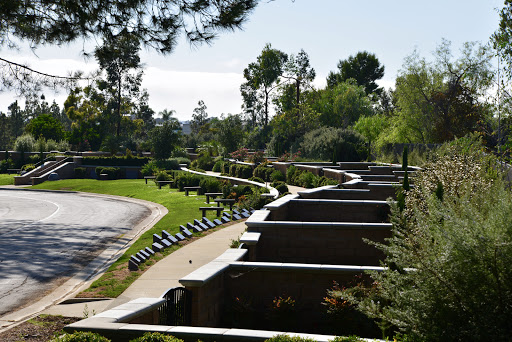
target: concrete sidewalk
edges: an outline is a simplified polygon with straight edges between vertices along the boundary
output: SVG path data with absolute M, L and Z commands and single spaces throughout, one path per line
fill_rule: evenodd
M 184 246 L 152 266 L 116 299 L 83 302 L 67 304 L 59 304 L 51 307 L 42 313 L 46 314 L 59 315 L 73 317 L 82 317 L 99 313 L 140 297 L 159 297 L 169 288 L 180 286 L 179 279 L 185 276 L 200 267 L 208 263 L 222 254 L 229 248 L 231 241 L 238 239 L 245 230 L 246 227 L 244 222 L 238 222 L 212 233 Z

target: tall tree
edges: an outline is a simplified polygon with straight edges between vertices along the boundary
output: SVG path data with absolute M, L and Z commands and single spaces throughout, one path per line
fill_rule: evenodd
M 189 42 L 196 44 L 211 42 L 221 31 L 238 29 L 246 21 L 249 14 L 255 7 L 259 0 L 135 0 L 131 1 L 121 0 L 90 0 L 86 2 L 79 0 L 25 0 L 23 1 L 3 1 L 0 5 L 0 46 L 13 47 L 18 40 L 29 43 L 32 48 L 42 45 L 61 45 L 81 40 L 93 40 L 102 41 L 111 37 L 116 37 L 123 30 L 127 30 L 140 44 L 164 54 L 172 53 L 180 35 L 184 35 Z M 4 88 L 22 90 L 31 85 L 49 85 L 66 79 L 38 72 L 22 64 L 0 58 L 0 80 Z
M 142 73 L 140 59 L 139 55 L 140 45 L 137 37 L 124 30 L 114 36 L 106 37 L 103 45 L 95 50 L 95 57 L 99 65 L 101 71 L 105 72 L 107 78 L 98 82 L 100 89 L 105 89 L 110 96 L 110 104 L 111 115 L 115 124 L 115 135 L 119 138 L 122 115 L 121 110 L 123 97 L 132 98 L 139 95 L 139 90 L 142 80 Z
M 262 115 L 263 117 L 261 121 L 264 127 L 269 123 L 269 110 L 270 100 L 272 93 L 280 84 L 280 77 L 283 73 L 284 64 L 289 57 L 284 53 L 271 47 L 271 44 L 266 44 L 256 62 L 250 63 L 248 67 L 244 69 L 244 77 L 247 81 L 241 86 L 241 90 L 244 100 L 249 99 L 253 100 L 257 98 L 262 104 L 263 110 Z
M 284 70 L 285 72 L 283 77 L 288 80 L 293 84 L 295 91 L 295 105 L 298 106 L 301 101 L 301 92 L 305 89 L 309 88 L 311 83 L 314 79 L 316 75 L 315 71 L 310 65 L 309 57 L 307 53 L 303 49 L 296 55 L 291 55 L 285 65 Z
M 327 78 L 328 87 L 332 87 L 351 78 L 355 79 L 358 85 L 363 86 L 367 95 L 374 93 L 378 94 L 383 90 L 377 86 L 375 81 L 382 78 L 384 75 L 384 66 L 381 65 L 375 54 L 370 53 L 366 51 L 358 52 L 355 56 L 351 56 L 345 60 L 340 60 L 338 64 L 338 72 L 330 72 Z
M 191 129 L 193 134 L 199 134 L 201 130 L 201 129 L 207 122 L 208 115 L 207 112 L 207 107 L 202 99 L 198 102 L 198 107 L 194 108 L 192 116 Z
M 488 91 L 492 85 L 494 75 L 490 62 L 492 55 L 488 49 L 475 43 L 465 43 L 457 60 L 453 60 L 451 50 L 450 42 L 444 40 L 435 51 L 435 61 L 429 62 L 425 59 L 420 57 L 417 52 L 406 58 L 402 69 L 397 77 L 394 95 L 397 107 L 393 120 L 393 128 L 389 137 L 398 142 L 436 143 L 451 140 L 455 137 L 460 137 L 479 129 L 482 122 L 489 118 L 489 106 L 486 100 Z

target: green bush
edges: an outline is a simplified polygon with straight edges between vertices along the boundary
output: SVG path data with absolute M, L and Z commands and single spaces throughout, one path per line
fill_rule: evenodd
M 88 332 L 76 332 L 72 334 L 67 334 L 61 337 L 57 337 L 51 340 L 51 342 L 110 342 L 111 340 L 96 333 Z
M 24 135 L 18 137 L 15 141 L 14 146 L 14 150 L 20 152 L 30 152 L 34 151 L 36 142 L 32 135 L 28 134 L 24 134 Z
M 0 173 L 7 173 L 7 170 L 13 168 L 14 166 L 14 164 L 11 158 L 8 159 L 0 161 Z
M 299 172 L 299 170 L 294 165 L 290 165 L 287 170 L 286 175 L 286 182 L 289 184 L 295 185 L 296 183 L 296 178 Z
M 35 165 L 33 164 L 26 164 L 21 167 L 21 171 L 29 172 L 35 169 Z
M 152 176 L 154 175 L 160 170 L 155 161 L 149 161 L 149 162 L 143 165 L 141 169 L 141 174 L 144 176 Z
M 172 175 L 169 174 L 165 171 L 158 171 L 155 176 L 155 181 L 171 181 L 172 179 Z
M 248 165 L 238 164 L 236 166 L 236 176 L 234 177 L 240 178 L 247 179 L 253 176 L 253 171 L 252 167 Z
M 214 163 L 213 158 L 209 155 L 204 155 L 202 156 L 201 156 L 190 164 L 190 167 L 195 168 L 197 168 L 205 170 L 212 170 Z
M 30 155 L 28 158 L 29 163 L 34 164 L 35 164 L 41 161 L 41 158 L 39 154 L 32 154 L 34 155 Z
M 259 165 L 254 169 L 253 174 L 253 176 L 256 177 L 260 178 L 266 181 L 271 181 L 271 175 L 274 171 L 274 169 L 267 166 L 269 164 L 264 163 Z
M 252 177 L 247 180 L 252 181 L 260 183 L 265 183 L 265 182 L 262 178 L 256 177 Z
M 78 179 L 82 179 L 86 178 L 86 168 L 82 167 L 78 167 L 74 169 L 74 177 Z
M 112 167 L 104 167 L 100 166 L 95 168 L 95 172 L 97 176 L 98 180 L 100 178 L 100 174 L 107 174 L 109 180 L 113 180 L 118 179 L 121 177 L 121 170 L 120 168 Z
M 307 338 L 303 338 L 296 336 L 291 336 L 283 334 L 284 335 L 278 335 L 264 341 L 267 342 L 316 342 L 316 340 L 314 339 Z
M 270 180 L 273 182 L 280 181 L 284 182 L 286 180 L 286 176 L 281 172 L 277 170 L 276 170 L 271 173 Z
M 148 332 L 141 337 L 132 340 L 129 342 L 183 342 L 183 340 L 182 340 L 170 335 L 165 335 L 161 333 L 156 332 L 152 333 Z
M 362 161 L 367 159 L 368 155 L 368 149 L 364 137 L 353 130 L 329 127 L 323 127 L 309 132 L 304 135 L 304 140 L 302 144 L 303 157 L 320 160 L 337 162 L 342 161 Z
M 385 263 L 390 266 L 384 272 L 371 274 L 377 285 L 378 302 L 369 296 L 349 298 L 362 311 L 396 327 L 416 341 L 501 341 L 510 340 L 510 326 L 512 291 L 512 222 L 512 195 L 510 189 L 496 169 L 498 162 L 480 151 L 481 147 L 462 148 L 454 145 L 450 151 L 436 161 L 426 165 L 423 171 L 414 175 L 415 187 L 406 193 L 405 207 L 402 211 L 395 203 L 391 203 L 392 234 L 386 245 L 376 244 L 386 255 Z
M 224 161 L 216 161 L 212 169 L 213 172 L 222 172 L 223 170 Z
M 180 192 L 181 191 L 184 191 L 184 187 L 195 186 L 199 186 L 200 182 L 203 177 L 203 176 L 198 175 L 186 172 L 183 172 L 175 176 L 175 182 L 174 186 L 178 188 Z
M 274 200 L 265 197 L 261 197 L 261 194 L 270 192 L 267 188 L 257 187 L 249 187 L 250 191 L 246 191 L 241 195 L 237 199 L 237 207 L 244 209 L 251 209 L 249 208 L 257 209 L 261 209 L 265 205 L 269 203 Z M 248 189 L 243 189 L 246 190 Z
M 289 190 L 285 182 L 279 181 L 272 183 L 272 187 L 279 191 L 280 194 L 283 194 L 289 191 Z
M 337 336 L 333 339 L 328 341 L 333 342 L 363 342 L 366 341 L 360 338 L 361 337 L 354 336 Z
M 213 177 L 206 176 L 208 177 L 203 177 L 200 181 L 199 185 L 200 185 L 204 192 L 220 192 L 221 190 L 221 185 L 222 187 L 221 181 Z

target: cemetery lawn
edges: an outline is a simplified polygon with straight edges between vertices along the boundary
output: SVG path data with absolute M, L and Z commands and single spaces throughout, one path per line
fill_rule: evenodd
M 205 205 L 205 196 L 185 196 L 184 193 L 164 186 L 160 191 L 152 180 L 146 185 L 142 179 L 126 180 L 101 181 L 89 179 L 70 179 L 52 182 L 48 181 L 29 188 L 38 189 L 77 191 L 113 195 L 136 198 L 158 203 L 167 208 L 169 212 L 149 230 L 140 236 L 126 252 L 97 280 L 89 288 L 81 293 L 76 297 L 104 297 L 113 298 L 117 297 L 128 287 L 149 267 L 164 257 L 181 247 L 175 245 L 170 248 L 165 249 L 163 253 L 157 253 L 150 259 L 140 266 L 140 270 L 133 272 L 128 270 L 128 261 L 131 255 L 146 247 L 150 247 L 153 241 L 152 235 L 156 233 L 160 235 L 163 228 L 173 235 L 179 232 L 179 224 L 183 225 L 201 217 L 201 213 L 198 208 Z M 202 233 L 194 233 L 193 239 L 181 243 L 186 244 L 210 232 Z M 215 218 L 215 213 L 210 212 L 207 217 Z
M 10 185 L 14 184 L 14 177 L 13 175 L 5 174 L 0 174 L 0 186 L 3 185 Z

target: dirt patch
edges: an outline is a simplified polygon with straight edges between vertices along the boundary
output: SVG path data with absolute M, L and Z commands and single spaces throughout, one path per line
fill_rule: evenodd
M 50 341 L 55 337 L 63 333 L 62 330 L 64 326 L 73 323 L 82 319 L 77 317 L 69 317 L 46 315 L 40 315 L 16 326 L 0 334 L 0 341 L 5 342 L 18 342 L 22 341 L 35 342 L 45 342 Z

